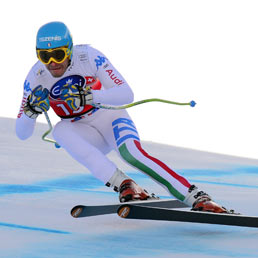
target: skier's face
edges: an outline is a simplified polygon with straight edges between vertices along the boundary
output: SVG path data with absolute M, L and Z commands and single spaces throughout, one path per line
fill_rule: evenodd
M 52 61 L 48 64 L 46 66 L 47 70 L 50 72 L 53 77 L 61 77 L 65 72 L 69 64 L 69 58 L 67 58 L 61 63 L 57 63 L 53 61 Z

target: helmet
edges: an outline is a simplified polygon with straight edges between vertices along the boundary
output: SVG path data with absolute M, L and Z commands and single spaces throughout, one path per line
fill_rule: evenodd
M 42 26 L 38 31 L 36 41 L 36 48 L 39 49 L 51 49 L 59 47 L 67 46 L 70 51 L 71 54 L 73 45 L 72 37 L 68 28 L 64 23 L 60 22 L 51 22 Z

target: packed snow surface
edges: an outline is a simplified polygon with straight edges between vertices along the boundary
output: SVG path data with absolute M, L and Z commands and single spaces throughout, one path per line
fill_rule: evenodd
M 34 135 L 28 141 L 20 141 L 15 135 L 15 119 L 0 118 L 0 159 L 1 163 L 0 184 L 0 202 L 1 206 L 0 219 L 0 257 L 20 257 L 24 258 L 51 257 L 72 257 L 123 258 L 127 257 L 142 258 L 153 257 L 166 258 L 170 257 L 185 258 L 239 257 L 243 258 L 258 257 L 258 229 L 250 228 L 178 222 L 166 222 L 127 220 L 121 219 L 116 214 L 76 219 L 70 216 L 70 211 L 73 206 L 80 204 L 89 204 L 93 205 L 114 203 L 118 201 L 117 194 L 93 177 L 88 170 L 76 162 L 62 149 L 56 149 L 53 144 L 42 141 L 41 136 L 49 127 L 45 124 L 37 124 Z M 218 202 L 226 207 L 248 215 L 258 215 L 257 199 L 258 195 L 258 160 L 205 152 L 149 142 L 143 142 L 143 146 L 148 153 L 160 159 L 191 182 L 208 193 Z M 115 153 L 110 153 L 110 158 L 144 188 L 164 198 L 169 198 L 169 194 L 160 186 L 145 175 L 123 163 Z

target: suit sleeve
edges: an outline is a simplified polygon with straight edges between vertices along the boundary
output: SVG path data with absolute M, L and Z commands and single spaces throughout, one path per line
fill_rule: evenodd
M 30 72 L 24 83 L 24 88 L 22 101 L 18 115 L 16 121 L 16 134 L 19 139 L 24 140 L 25 140 L 30 137 L 33 133 L 35 127 L 36 121 L 36 119 L 32 119 L 25 115 L 24 111 L 24 107 L 26 103 L 27 99 L 30 94 L 32 90 L 31 86 L 32 84 L 32 80 L 30 74 Z
M 120 105 L 127 104 L 132 102 L 134 98 L 133 92 L 130 87 L 122 76 L 111 63 L 102 53 L 95 49 L 90 47 L 89 52 L 89 62 L 94 74 L 98 77 L 104 88 L 104 90 L 92 90 L 93 98 L 94 102 L 97 103 L 112 105 Z

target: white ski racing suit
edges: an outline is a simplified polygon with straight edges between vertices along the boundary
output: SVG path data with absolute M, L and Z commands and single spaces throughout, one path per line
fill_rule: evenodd
M 133 92 L 125 80 L 106 57 L 102 53 L 88 45 L 76 45 L 73 49 L 73 56 L 70 65 L 62 76 L 58 78 L 53 77 L 43 64 L 39 61 L 34 65 L 27 76 L 24 85 L 24 93 L 22 102 L 16 123 L 16 133 L 19 138 L 24 140 L 31 136 L 33 132 L 36 120 L 28 117 L 24 114 L 23 109 L 27 99 L 33 89 L 41 84 L 43 88 L 48 88 L 50 93 L 49 97 L 50 105 L 55 112 L 62 120 L 55 125 L 53 132 L 53 136 L 60 146 L 66 150 L 73 158 L 82 164 L 97 178 L 106 184 L 115 172 L 118 167 L 105 156 L 113 149 L 130 165 L 148 175 L 164 187 L 171 194 L 183 202 L 191 185 L 186 179 L 179 175 L 161 161 L 145 152 L 141 146 L 140 138 L 135 125 L 126 110 L 107 110 L 95 108 L 93 106 L 87 105 L 74 111 L 65 102 L 60 99 L 60 88 L 66 84 L 76 84 L 85 87 L 90 85 L 93 96 L 93 102 L 98 103 L 112 105 L 121 105 L 133 102 Z

